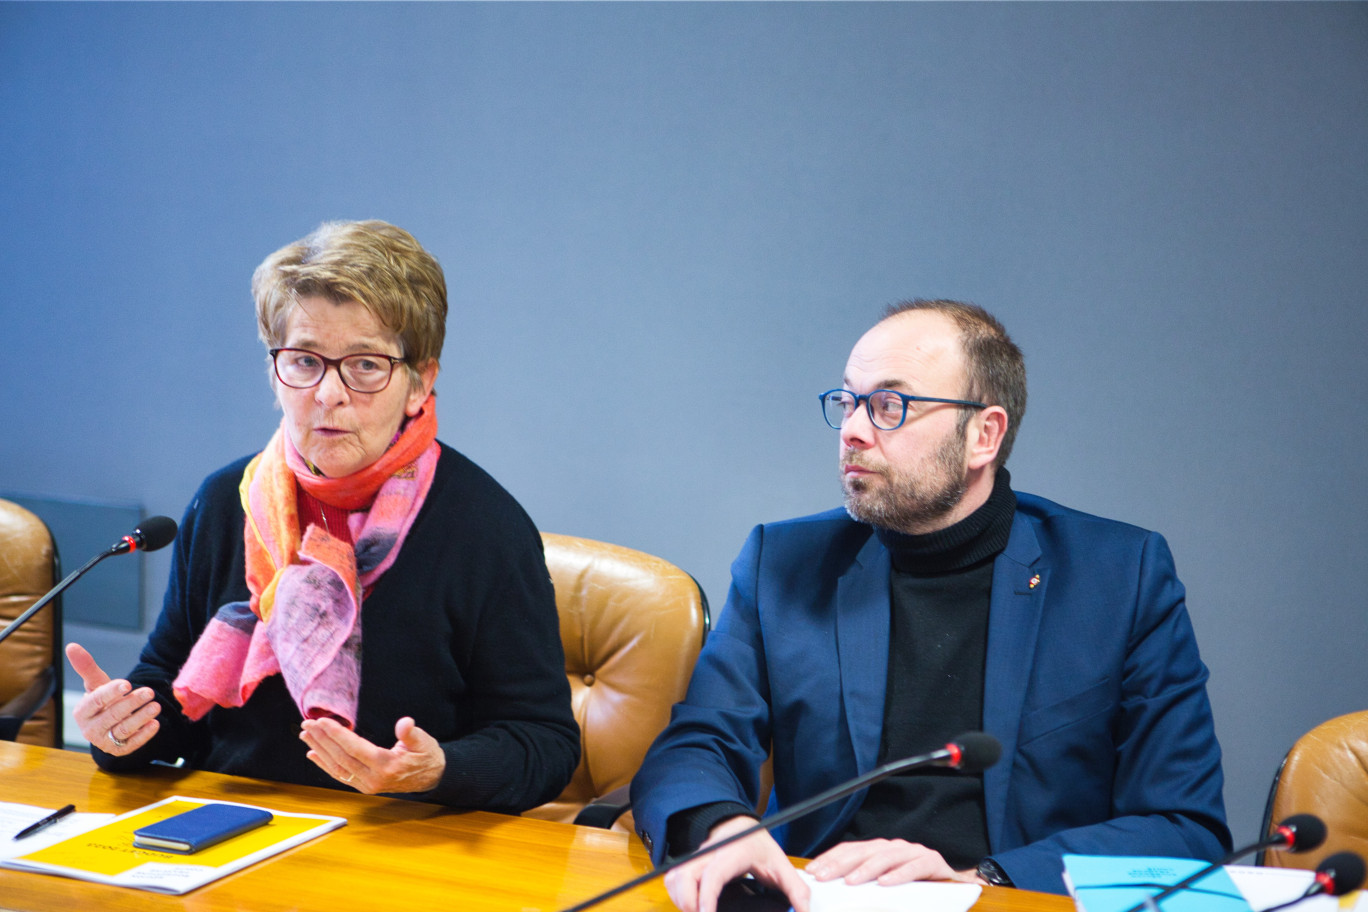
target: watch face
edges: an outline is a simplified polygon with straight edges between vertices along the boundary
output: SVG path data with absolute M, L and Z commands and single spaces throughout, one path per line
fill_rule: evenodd
M 1012 882 L 998 864 L 991 859 L 985 859 L 977 866 L 977 874 L 991 885 L 1011 886 Z

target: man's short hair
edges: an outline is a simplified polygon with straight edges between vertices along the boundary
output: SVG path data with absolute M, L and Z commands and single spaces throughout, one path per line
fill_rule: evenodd
M 942 313 L 954 321 L 960 331 L 960 338 L 967 365 L 968 387 L 962 394 L 965 398 L 1004 408 L 1008 416 L 1008 426 L 994 464 L 997 469 L 1005 465 L 1026 410 L 1027 398 L 1026 375 L 1023 354 L 997 319 L 978 305 L 953 300 L 917 298 L 889 305 L 883 312 L 880 322 L 911 311 L 932 311 Z M 960 419 L 959 428 L 962 433 L 973 413 L 966 409 Z
M 419 383 L 419 371 L 426 363 L 440 360 L 448 308 L 444 275 L 440 266 L 409 232 L 381 220 L 322 223 L 314 232 L 268 256 L 254 272 L 252 283 L 260 337 L 269 349 L 283 345 L 288 316 L 301 297 L 319 296 L 336 303 L 354 300 L 369 310 L 385 328 L 399 335 L 411 383 Z

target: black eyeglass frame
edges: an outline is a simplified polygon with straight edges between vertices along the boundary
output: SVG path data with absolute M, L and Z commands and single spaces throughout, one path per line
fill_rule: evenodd
M 896 430 L 906 422 L 909 402 L 941 403 L 977 409 L 983 409 L 989 406 L 985 403 L 967 400 L 911 395 L 888 389 L 878 389 L 862 395 L 843 388 L 834 388 L 818 395 L 824 420 L 832 429 L 841 430 L 845 420 L 863 403 L 871 423 L 876 428 L 882 430 Z M 872 398 L 881 393 L 897 396 L 902 401 L 902 415 L 897 423 L 891 427 L 882 427 L 873 415 Z M 854 404 L 848 413 L 844 415 L 841 424 L 833 424 L 827 413 L 827 405 L 828 397 L 840 393 L 847 394 L 854 398 Z
M 279 381 L 291 389 L 312 389 L 321 383 L 330 367 L 335 369 L 342 383 L 352 392 L 364 394 L 374 394 L 384 391 L 392 381 L 395 365 L 408 363 L 408 358 L 392 356 L 377 352 L 360 352 L 347 355 L 340 358 L 328 358 L 310 349 L 282 347 L 268 350 L 272 362 L 275 375 Z M 343 362 L 355 358 L 370 358 L 389 361 L 390 372 L 384 384 L 374 390 L 360 390 L 351 385 L 342 369 Z M 297 352 L 313 356 L 324 364 L 317 380 L 305 386 L 299 386 L 289 382 L 280 373 L 278 357 L 281 352 Z

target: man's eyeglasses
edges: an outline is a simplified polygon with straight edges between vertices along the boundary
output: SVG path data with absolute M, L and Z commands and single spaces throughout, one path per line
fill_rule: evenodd
M 899 428 L 906 420 L 908 402 L 942 403 L 977 409 L 988 408 L 985 403 L 966 400 L 908 395 L 892 390 L 884 389 L 876 390 L 866 395 L 861 395 L 848 390 L 837 388 L 821 394 L 820 399 L 825 420 L 831 428 L 839 430 L 863 401 L 872 424 L 881 430 L 893 430 Z
M 310 350 L 289 348 L 277 348 L 269 351 L 277 378 L 286 386 L 297 389 L 308 389 L 320 384 L 328 367 L 335 368 L 345 386 L 357 393 L 377 393 L 385 389 L 390 382 L 395 364 L 405 363 L 407 359 L 378 353 L 357 353 L 338 359 L 328 358 Z

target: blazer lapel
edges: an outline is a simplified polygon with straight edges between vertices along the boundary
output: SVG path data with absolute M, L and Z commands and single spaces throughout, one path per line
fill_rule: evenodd
M 888 647 L 890 632 L 890 556 L 876 536 L 871 534 L 848 570 L 839 580 L 836 610 L 837 643 L 841 696 L 859 775 L 876 766 L 881 735 L 887 682 Z
M 1007 547 L 995 560 L 990 608 L 984 688 L 983 729 L 998 738 L 1002 746 L 1002 759 L 984 773 L 984 791 L 990 851 L 1000 846 L 1005 822 L 1009 781 L 1016 749 L 1023 706 L 1028 687 L 1042 609 L 1048 587 L 1050 566 L 1044 560 L 1031 521 L 1019 512 L 1015 516 Z

